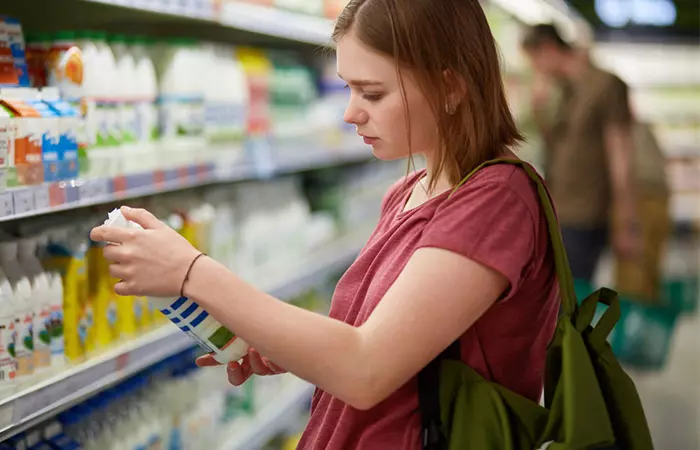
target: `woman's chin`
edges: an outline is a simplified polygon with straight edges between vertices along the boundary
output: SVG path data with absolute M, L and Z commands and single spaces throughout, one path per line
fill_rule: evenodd
M 378 159 L 384 161 L 392 161 L 396 160 L 403 159 L 409 156 L 407 152 L 391 151 L 393 150 L 387 148 L 380 145 L 372 145 L 372 151 L 373 155 Z

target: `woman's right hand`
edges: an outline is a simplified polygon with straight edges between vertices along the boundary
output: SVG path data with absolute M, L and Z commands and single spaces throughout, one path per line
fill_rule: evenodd
M 235 386 L 239 386 L 246 382 L 253 374 L 261 376 L 268 376 L 286 373 L 287 371 L 276 365 L 263 356 L 253 348 L 250 348 L 247 353 L 240 362 L 232 362 L 227 364 L 227 373 L 229 382 Z M 196 364 L 200 367 L 206 367 L 219 366 L 220 364 L 214 359 L 212 355 L 206 355 L 197 359 Z

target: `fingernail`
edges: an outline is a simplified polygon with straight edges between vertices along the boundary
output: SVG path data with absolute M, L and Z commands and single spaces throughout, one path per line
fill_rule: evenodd
M 122 210 L 128 212 L 132 211 L 131 210 L 131 208 L 127 206 L 122 206 Z

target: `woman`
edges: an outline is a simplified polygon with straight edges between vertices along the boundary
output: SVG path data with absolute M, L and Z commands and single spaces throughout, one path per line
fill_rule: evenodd
M 510 151 L 521 139 L 505 99 L 496 46 L 478 0 L 405 1 L 395 0 L 352 0 L 341 14 L 333 35 L 337 47 L 338 71 L 351 93 L 344 120 L 354 125 L 378 159 L 391 160 L 419 153 L 425 157 L 426 168 L 394 183 L 383 199 L 380 222 L 361 253 L 339 283 L 333 297 L 330 318 L 296 308 L 255 289 L 212 259 L 202 256 L 182 238 L 145 210 L 123 209 L 125 216 L 145 227 L 145 231 L 98 228 L 91 233 L 94 240 L 120 243 L 105 249 L 112 275 L 121 281 L 114 288 L 121 295 L 177 296 L 182 290 L 253 347 L 241 364 L 229 364 L 228 377 L 237 386 L 253 374 L 266 375 L 282 372 L 281 367 L 316 385 L 311 418 L 301 443 L 303 449 L 417 449 L 421 447 L 416 374 L 455 340 L 460 339 L 462 359 L 481 374 L 535 401 L 540 399 L 546 347 L 553 333 L 558 309 L 558 292 L 545 221 L 534 186 L 520 168 L 498 164 L 483 170 L 449 196 L 460 180 L 482 162 L 500 156 L 515 157 Z M 205 357 L 198 364 L 212 366 L 212 359 Z

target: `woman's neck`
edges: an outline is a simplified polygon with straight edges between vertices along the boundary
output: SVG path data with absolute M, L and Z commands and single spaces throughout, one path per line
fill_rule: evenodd
M 424 186 L 429 197 L 434 197 L 454 187 L 450 182 L 446 173 L 444 170 L 435 178 L 436 165 L 434 164 L 434 160 L 429 155 L 425 155 L 426 169 L 426 176 L 423 181 Z M 428 190 L 432 185 L 432 190 L 428 191 Z

